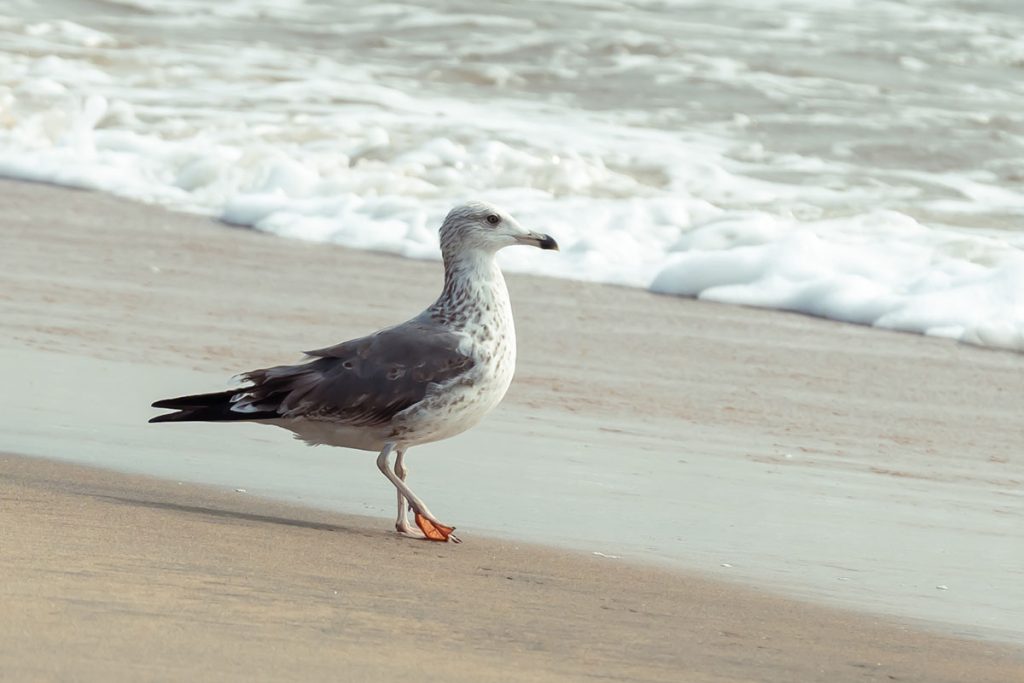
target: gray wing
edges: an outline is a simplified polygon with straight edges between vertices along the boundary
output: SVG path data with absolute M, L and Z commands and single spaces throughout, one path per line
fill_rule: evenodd
M 314 359 L 304 364 L 274 367 L 245 373 L 242 378 L 252 384 L 236 393 L 232 412 L 273 413 L 282 417 L 330 418 L 353 426 L 373 426 L 386 424 L 397 414 L 422 400 L 431 384 L 442 383 L 455 378 L 472 367 L 475 361 L 457 350 L 463 338 L 431 322 L 413 320 L 368 336 L 306 353 Z

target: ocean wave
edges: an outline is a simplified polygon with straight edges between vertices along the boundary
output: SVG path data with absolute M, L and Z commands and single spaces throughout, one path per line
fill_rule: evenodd
M 538 260 L 513 250 L 501 256 L 510 270 L 648 288 L 656 292 L 772 308 L 1024 351 L 1024 198 L 1019 150 L 1024 149 L 1024 92 L 998 80 L 1018 66 L 1010 37 L 1013 19 L 977 11 L 960 23 L 955 3 L 934 2 L 923 26 L 919 10 L 885 2 L 870 3 L 862 24 L 836 25 L 840 3 L 788 3 L 783 13 L 767 1 L 738 28 L 720 4 L 634 4 L 628 30 L 611 14 L 604 26 L 579 21 L 588 10 L 568 2 L 551 6 L 548 15 L 526 5 L 488 13 L 465 9 L 447 13 L 405 6 L 339 7 L 288 0 L 216 4 L 216 11 L 183 12 L 181 3 L 107 1 L 107 12 L 78 16 L 58 3 L 39 5 L 22 17 L 0 16 L 0 174 L 106 191 L 292 237 L 427 258 L 437 257 L 436 226 L 452 202 L 477 196 L 507 205 L 522 222 L 555 234 L 565 250 L 560 258 Z M 862 31 L 881 16 L 891 23 L 865 48 Z M 975 74 L 970 84 L 951 77 L 952 69 Z

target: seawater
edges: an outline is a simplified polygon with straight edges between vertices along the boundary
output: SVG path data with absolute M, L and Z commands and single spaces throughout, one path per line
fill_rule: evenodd
M 575 1 L 486 4 L 453 1 L 377 4 L 299 0 L 16 0 L 0 6 L 0 174 L 102 190 L 288 236 L 424 258 L 436 257 L 436 227 L 452 203 L 474 196 L 505 204 L 524 224 L 553 233 L 564 247 L 560 257 L 539 259 L 529 250 L 508 250 L 501 258 L 511 270 L 648 288 L 658 292 L 796 311 L 862 324 L 949 337 L 977 344 L 1024 350 L 1024 5 L 1014 0 L 927 0 Z

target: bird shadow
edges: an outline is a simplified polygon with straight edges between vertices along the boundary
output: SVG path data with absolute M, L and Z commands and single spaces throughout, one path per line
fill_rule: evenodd
M 368 537 L 374 536 L 364 530 L 349 526 L 320 522 L 216 508 L 159 501 L 146 500 L 127 497 L 96 494 L 92 497 L 117 503 L 154 509 L 171 511 L 224 519 L 228 519 L 309 529 L 313 530 L 337 532 Z

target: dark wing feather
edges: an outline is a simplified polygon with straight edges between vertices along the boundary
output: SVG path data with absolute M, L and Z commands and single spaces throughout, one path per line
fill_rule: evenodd
M 313 359 L 306 363 L 255 370 L 241 376 L 250 385 L 233 392 L 202 396 L 220 398 L 217 406 L 195 406 L 173 399 L 161 402 L 161 407 L 178 408 L 186 413 L 163 416 L 163 420 L 185 420 L 270 419 L 276 417 L 303 417 L 331 419 L 353 426 L 374 426 L 387 424 L 395 415 L 421 401 L 432 383 L 444 383 L 472 367 L 474 360 L 459 352 L 461 337 L 435 324 L 412 321 L 364 337 L 306 353 Z

